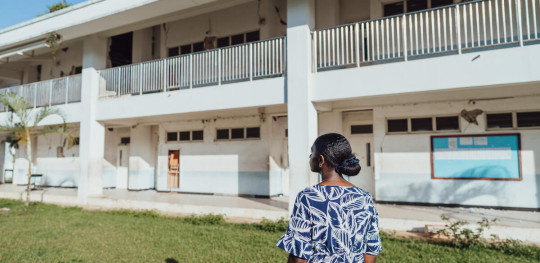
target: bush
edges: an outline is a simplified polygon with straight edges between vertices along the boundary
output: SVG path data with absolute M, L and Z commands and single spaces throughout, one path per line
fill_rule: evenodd
M 221 225 L 225 223 L 225 219 L 224 219 L 223 215 L 207 214 L 209 215 L 203 215 L 199 216 L 193 215 L 182 219 L 186 222 L 190 223 L 194 225 Z
M 485 230 L 489 228 L 491 223 L 497 222 L 497 219 L 490 220 L 484 217 L 483 217 L 481 221 L 477 222 L 478 226 L 475 230 L 463 227 L 469 222 L 461 220 L 453 221 L 448 217 L 442 213 L 441 218 L 442 220 L 446 221 L 445 227 L 437 232 L 449 238 L 453 245 L 460 247 L 470 247 L 470 246 L 483 244 L 486 240 L 482 236 Z
M 283 217 L 275 221 L 270 220 L 266 219 L 263 219 L 259 225 L 259 229 L 270 232 L 282 232 L 287 230 L 288 225 L 288 221 L 283 218 Z

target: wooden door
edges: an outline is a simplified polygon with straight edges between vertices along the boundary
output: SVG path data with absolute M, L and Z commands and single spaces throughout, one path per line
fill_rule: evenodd
M 168 155 L 168 188 L 171 189 L 178 189 L 179 187 L 179 150 L 169 150 Z

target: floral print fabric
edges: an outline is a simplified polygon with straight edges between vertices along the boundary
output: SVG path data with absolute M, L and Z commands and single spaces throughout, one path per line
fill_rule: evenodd
M 359 187 L 348 187 L 316 185 L 307 188 L 300 192 L 297 196 L 287 231 L 278 241 L 277 246 L 289 253 L 301 258 L 308 259 L 308 262 L 364 262 L 363 254 L 377 255 L 381 250 L 381 244 L 378 225 L 378 215 L 375 209 L 371 195 Z

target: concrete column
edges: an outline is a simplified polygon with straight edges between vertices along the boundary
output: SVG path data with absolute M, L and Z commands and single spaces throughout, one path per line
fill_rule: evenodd
M 311 173 L 308 161 L 311 146 L 317 135 L 317 112 L 310 98 L 310 84 L 312 71 L 311 66 L 311 38 L 310 31 L 314 25 L 315 5 L 314 0 L 289 0 L 287 3 L 287 19 L 288 23 L 287 34 L 287 76 L 288 120 L 290 176 L 289 185 L 289 210 L 291 210 L 295 198 L 298 192 L 304 188 L 317 182 L 318 178 L 315 174 Z
M 105 68 L 107 53 L 107 40 L 96 36 L 90 36 L 84 39 L 83 56 L 82 84 L 81 93 L 81 101 L 82 113 L 80 127 L 80 144 L 79 148 L 80 164 L 80 170 L 78 186 L 78 196 L 80 201 L 84 203 L 91 196 L 102 196 L 102 170 L 104 154 L 104 147 L 105 133 L 104 126 L 95 119 L 99 94 L 99 76 L 97 70 Z

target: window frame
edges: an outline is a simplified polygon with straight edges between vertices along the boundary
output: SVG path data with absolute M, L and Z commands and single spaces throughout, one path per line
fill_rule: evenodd
M 457 132 L 461 131 L 461 126 L 460 115 L 458 114 L 456 115 L 437 115 L 433 117 L 433 131 L 436 132 L 440 133 L 443 132 Z M 439 130 L 437 126 L 437 118 L 444 118 L 447 117 L 457 117 L 457 121 L 458 125 L 457 129 Z
M 194 129 L 192 130 L 181 130 L 177 131 L 167 132 L 167 134 L 172 133 L 176 133 L 177 139 L 174 141 L 170 140 L 169 141 L 167 136 L 166 144 L 167 143 L 191 143 L 195 142 L 195 143 L 199 142 L 200 143 L 204 142 L 204 129 Z M 193 137 L 193 132 L 195 131 L 202 131 L 203 135 L 202 139 L 200 140 L 194 140 Z M 189 140 L 180 140 L 180 133 L 182 133 L 183 132 L 189 132 Z
M 484 130 L 487 131 L 496 131 L 515 130 L 536 130 L 540 129 L 540 126 L 520 127 L 518 125 L 517 114 L 520 113 L 536 112 L 540 112 L 540 109 L 526 109 L 528 110 L 524 110 L 502 111 L 488 111 L 484 112 L 484 117 L 485 125 Z M 511 113 L 512 115 L 512 127 L 500 128 L 488 128 L 487 119 L 487 115 L 490 114 L 506 114 Z
M 261 127 L 259 126 L 246 126 L 242 127 L 221 128 L 216 127 L 216 132 L 215 141 L 237 141 L 256 140 L 261 140 L 262 136 L 261 135 Z M 259 137 L 254 137 L 248 138 L 247 135 L 247 129 L 249 128 L 258 128 L 259 130 Z M 219 139 L 217 138 L 217 134 L 218 130 L 228 130 L 229 132 L 229 138 L 227 139 Z M 243 129 L 243 138 L 232 138 L 232 130 L 235 129 Z

